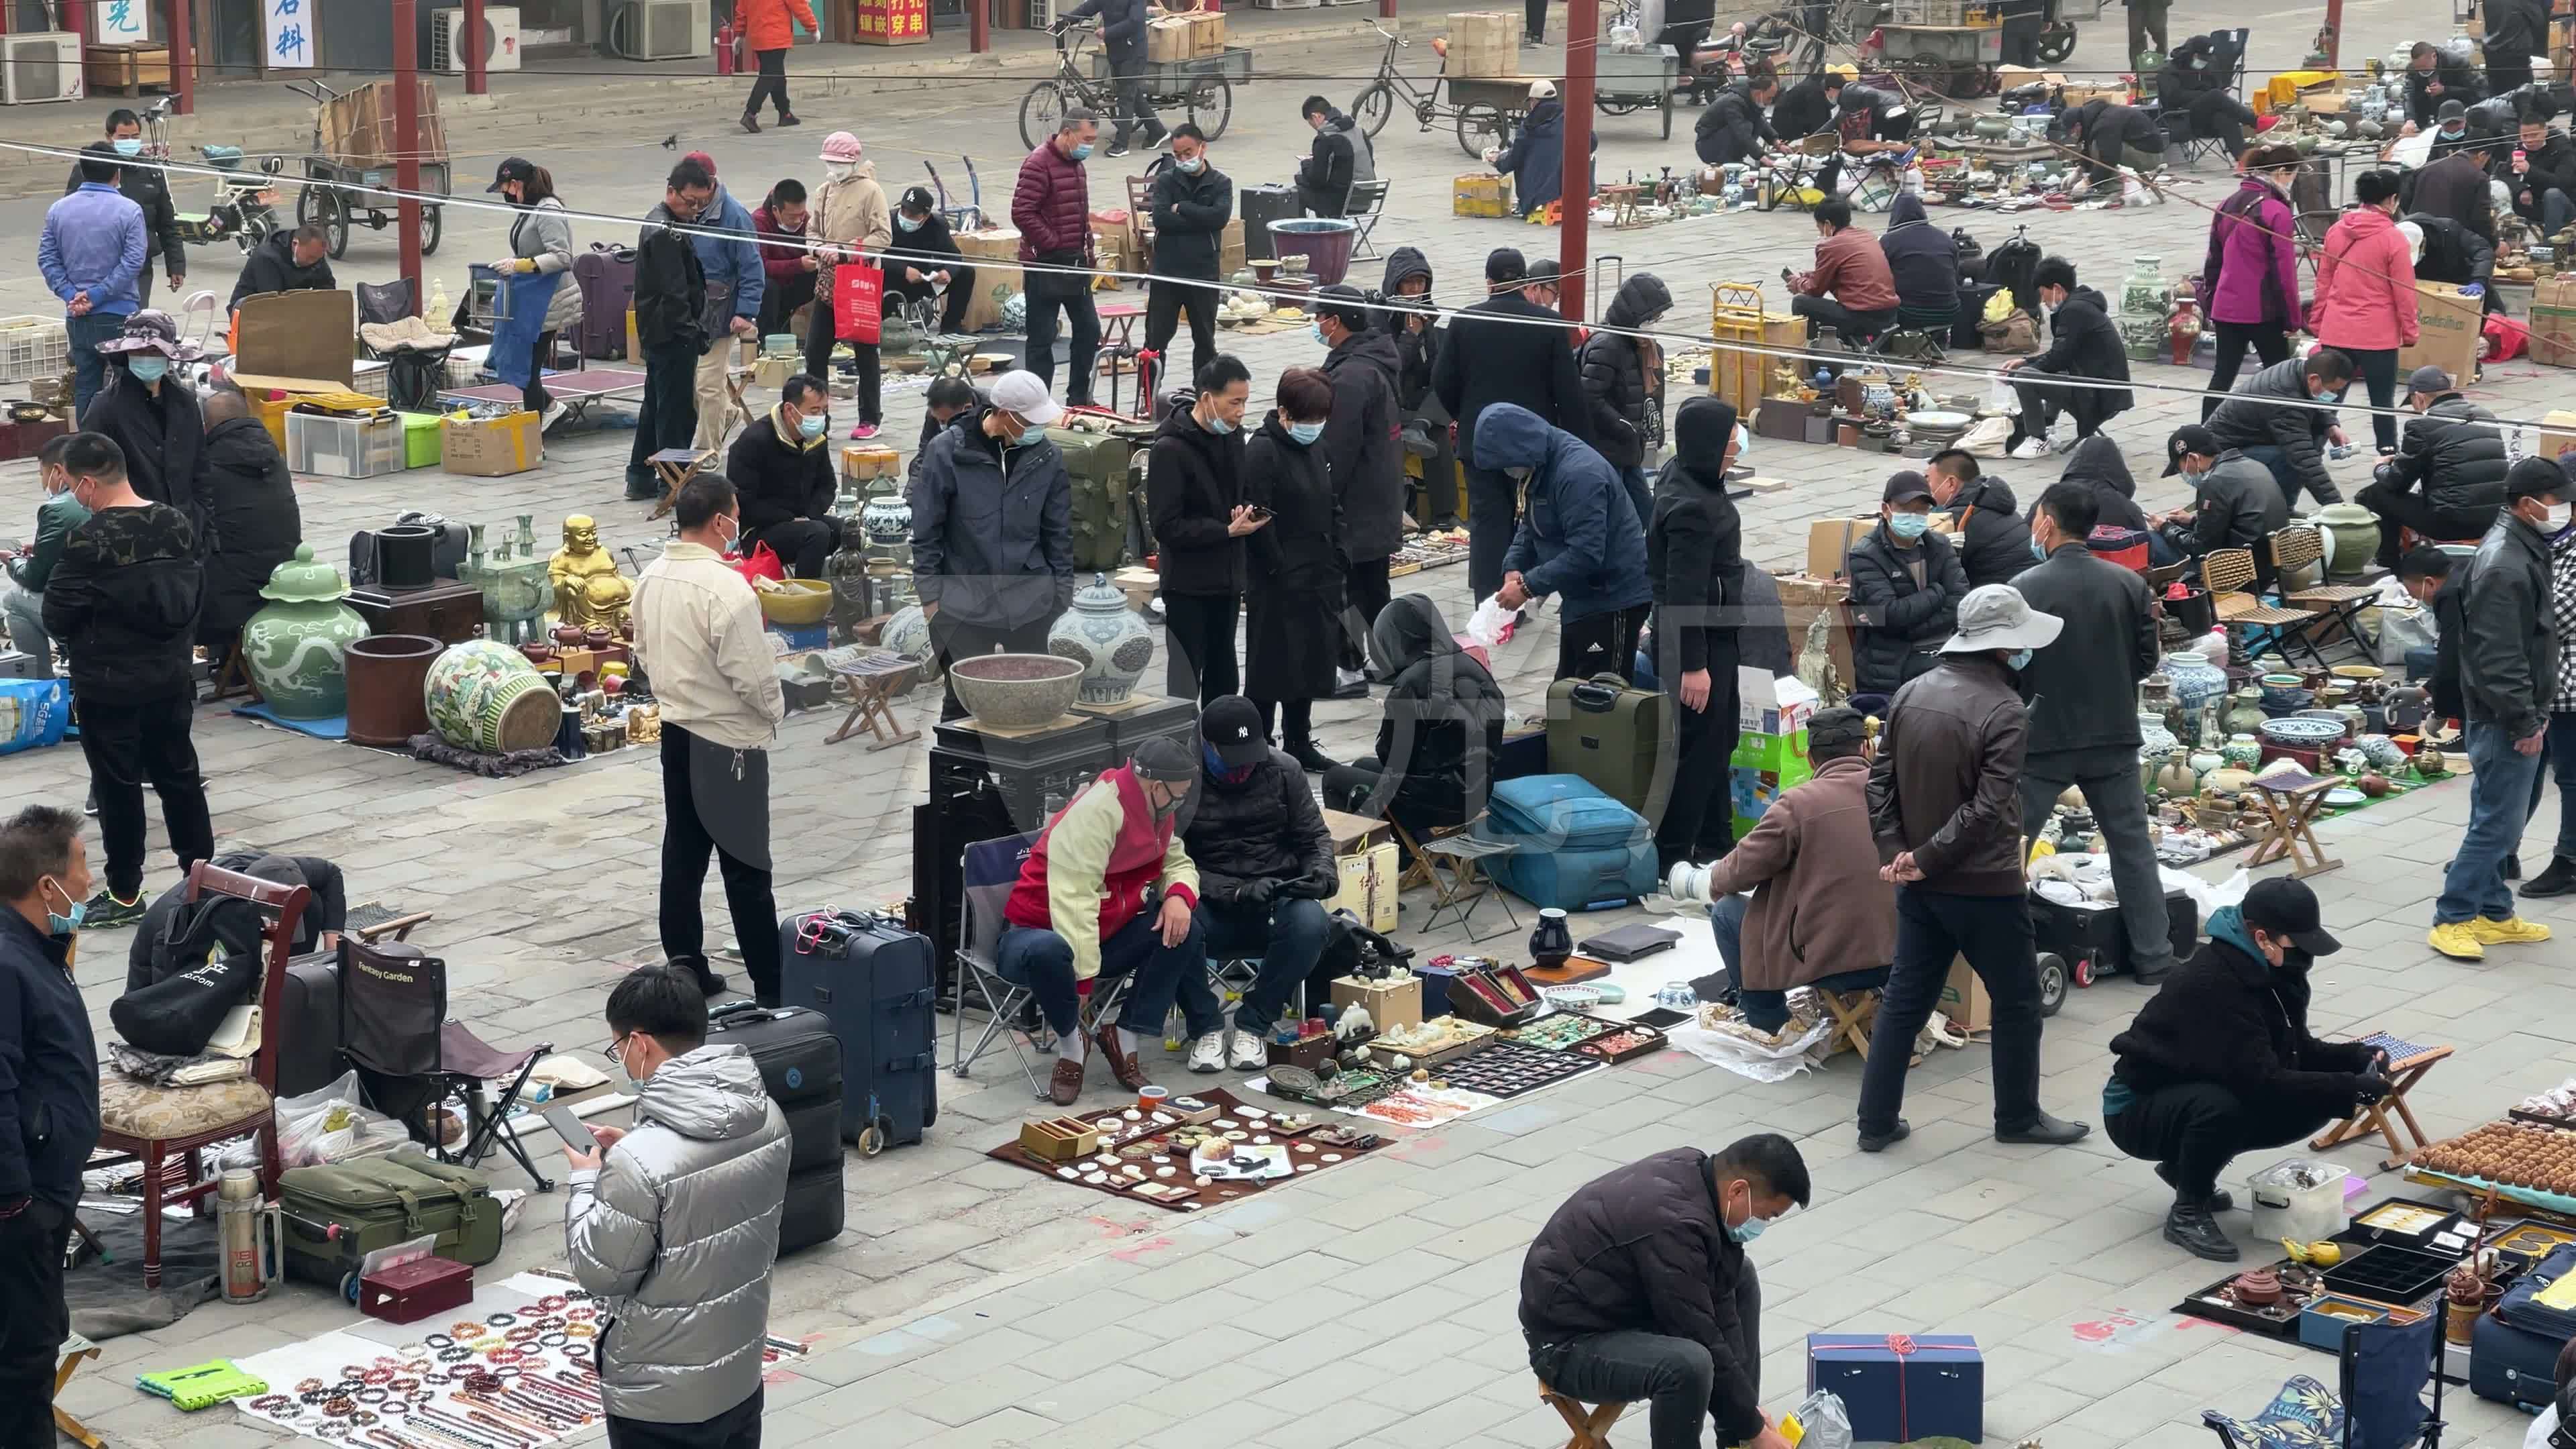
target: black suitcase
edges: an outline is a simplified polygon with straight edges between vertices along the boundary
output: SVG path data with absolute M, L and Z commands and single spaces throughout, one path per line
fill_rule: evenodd
M 778 1252 L 782 1255 L 837 1238 L 844 1226 L 845 1200 L 841 1169 L 837 1163 L 830 1166 L 792 1172 L 787 1182 L 780 1225 Z
M 829 915 L 824 930 L 809 930 L 809 922 L 828 913 L 800 911 L 780 923 L 782 1000 L 789 1006 L 820 1012 L 840 1042 L 843 1103 L 839 1118 L 839 1136 L 871 1153 L 885 1146 L 917 1144 L 937 1116 L 935 1042 L 936 955 L 930 939 L 879 916 Z
M 768 1010 L 746 1005 L 718 1012 L 710 1021 L 708 1041 L 711 1045 L 741 1045 L 749 1050 L 762 1076 L 764 1086 L 787 1120 L 792 1135 L 790 1174 L 827 1166 L 837 1175 L 842 1148 L 837 1127 L 842 1091 L 842 1049 L 826 1021 L 816 1013 L 795 1008 Z
M 2479 1316 L 2472 1330 L 2470 1388 L 2476 1396 L 2511 1404 L 2535 1407 L 2552 1403 L 2556 1393 L 2556 1362 L 2566 1342 L 2506 1324 L 2491 1313 Z
M 625 358 L 627 345 L 627 315 L 633 304 L 635 253 L 631 248 L 594 242 L 592 250 L 576 255 L 570 272 L 581 293 L 583 316 L 579 328 L 579 349 L 582 357 L 592 359 Z
M 280 1021 L 276 1026 L 276 1094 L 281 1097 L 301 1096 L 327 1086 L 348 1068 L 342 1056 L 339 1001 L 339 978 L 334 954 L 318 954 L 290 959 L 280 1001 Z
M 1997 284 L 1963 280 L 1958 289 L 1958 306 L 1947 345 L 1954 350 L 1975 351 L 1981 348 L 1983 339 L 1980 329 L 1984 309 L 1991 297 L 2001 289 Z
M 1275 253 L 1268 223 L 1274 220 L 1295 219 L 1303 215 L 1302 204 L 1294 188 L 1283 184 L 1272 183 L 1240 188 L 1237 193 L 1238 208 L 1243 224 L 1243 239 L 1246 258 L 1252 260 L 1273 260 Z

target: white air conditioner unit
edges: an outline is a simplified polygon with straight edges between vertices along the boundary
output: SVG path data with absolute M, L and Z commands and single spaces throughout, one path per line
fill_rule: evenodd
M 484 10 L 483 59 L 486 72 L 514 72 L 520 69 L 519 9 L 508 6 L 487 6 Z M 430 68 L 437 73 L 462 74 L 466 72 L 465 11 L 461 8 L 433 11 Z
M 0 104 L 21 104 L 78 100 L 84 96 L 81 37 L 71 32 L 40 32 L 0 36 Z
M 666 60 L 708 57 L 712 52 L 713 26 L 710 0 L 631 0 L 623 12 L 623 35 L 618 37 L 618 51 L 624 58 L 639 60 Z

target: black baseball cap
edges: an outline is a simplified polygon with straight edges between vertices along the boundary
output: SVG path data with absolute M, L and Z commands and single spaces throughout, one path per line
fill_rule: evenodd
M 1884 488 L 1882 502 L 1897 503 L 1917 499 L 1932 500 L 1934 497 L 1923 474 L 1913 470 L 1900 470 L 1889 477 Z
M 1267 757 L 1270 746 L 1256 706 L 1244 696 L 1228 695 L 1212 700 L 1202 713 L 1200 721 L 1201 737 L 1228 769 L 1240 769 L 1257 763 Z
M 1861 711 L 1845 706 L 1833 706 L 1816 711 L 1810 718 L 1807 726 L 1808 742 L 1811 749 L 1823 747 L 1843 747 L 1859 743 L 1867 738 L 1867 718 Z
M 2239 906 L 2246 924 L 2319 958 L 2340 951 L 2340 942 L 2321 927 L 2321 906 L 2313 890 L 2300 880 L 2284 876 L 2256 881 Z
M 2175 476 L 2180 470 L 2179 458 L 2186 453 L 2216 458 L 2224 451 L 2224 446 L 2212 430 L 2200 424 L 2187 424 L 2175 430 L 2168 441 L 2169 462 L 2160 476 Z
M 522 157 L 513 156 L 502 161 L 497 168 L 494 181 L 487 188 L 487 194 L 499 193 L 506 182 L 517 181 L 524 183 L 532 179 L 537 168 L 533 163 Z
M 1135 748 L 1130 761 L 1136 778 L 1170 784 L 1195 783 L 1200 775 L 1198 762 L 1182 744 L 1167 737 L 1157 736 L 1144 741 Z

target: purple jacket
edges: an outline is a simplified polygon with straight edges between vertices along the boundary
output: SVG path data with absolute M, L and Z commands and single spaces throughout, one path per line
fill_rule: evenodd
M 2293 212 L 2283 194 L 2267 181 L 2248 176 L 2237 193 L 2222 204 L 2213 222 L 2202 276 L 2205 308 L 2213 321 L 2289 328 L 2298 325 L 2301 315 Z

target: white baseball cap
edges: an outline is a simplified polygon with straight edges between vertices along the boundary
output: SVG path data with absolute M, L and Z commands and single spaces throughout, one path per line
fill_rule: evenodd
M 1992 584 L 1972 589 L 1958 605 L 1956 633 L 1942 646 L 1942 653 L 2045 648 L 2057 639 L 2064 625 L 2061 617 L 2032 609 L 2020 592 L 2009 584 Z
M 989 389 L 988 395 L 994 406 L 1017 416 L 1032 426 L 1047 426 L 1062 416 L 1064 409 L 1052 399 L 1047 383 L 1026 370 L 1014 370 L 1001 375 Z

